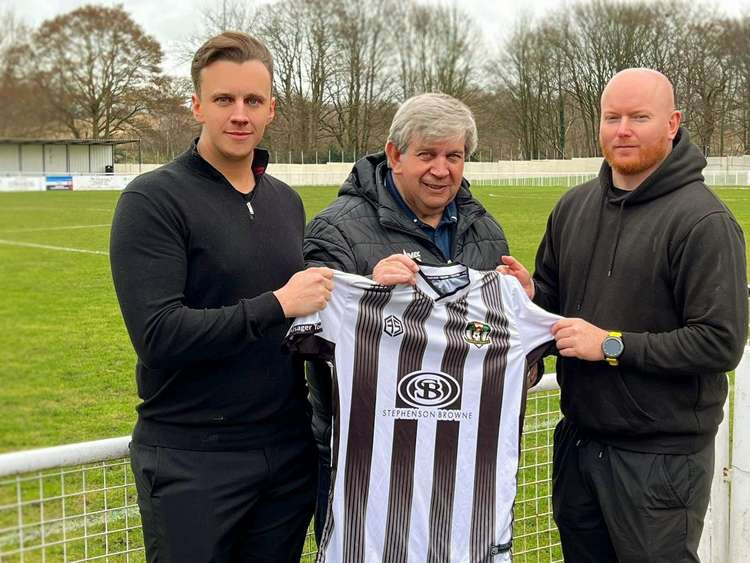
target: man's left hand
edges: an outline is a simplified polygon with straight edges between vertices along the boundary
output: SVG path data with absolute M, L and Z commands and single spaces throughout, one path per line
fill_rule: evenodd
M 599 361 L 604 359 L 602 348 L 603 341 L 608 336 L 608 332 L 580 318 L 564 318 L 553 325 L 552 330 L 560 355 L 566 357 L 574 357 L 589 361 Z

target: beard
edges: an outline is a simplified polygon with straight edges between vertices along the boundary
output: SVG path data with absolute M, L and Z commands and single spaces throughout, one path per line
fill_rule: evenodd
M 636 155 L 622 156 L 618 156 L 615 150 L 610 146 L 605 146 L 600 142 L 603 155 L 605 159 L 610 165 L 613 170 L 624 176 L 630 176 L 640 174 L 655 167 L 663 161 L 670 152 L 666 143 L 656 143 L 647 147 L 640 147 Z

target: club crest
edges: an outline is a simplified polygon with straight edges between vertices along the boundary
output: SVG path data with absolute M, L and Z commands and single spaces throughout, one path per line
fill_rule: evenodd
M 466 324 L 464 339 L 467 343 L 475 345 L 479 348 L 483 346 L 491 343 L 490 334 L 492 329 L 488 324 L 477 321 L 472 321 Z

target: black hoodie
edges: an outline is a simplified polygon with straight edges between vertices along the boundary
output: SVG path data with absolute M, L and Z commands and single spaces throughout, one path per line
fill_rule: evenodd
M 546 232 L 536 256 L 535 301 L 546 309 L 567 317 L 580 317 L 605 330 L 623 332 L 624 351 L 617 366 L 568 358 L 558 358 L 557 369 L 563 414 L 585 434 L 621 448 L 648 452 L 693 453 L 711 441 L 720 422 L 727 391 L 726 371 L 734 369 L 741 356 L 747 336 L 748 301 L 743 233 L 729 210 L 703 182 L 702 170 L 707 162 L 681 129 L 667 158 L 638 188 L 620 197 L 612 194 L 612 170 L 604 161 L 598 178 L 571 190 L 562 197 L 549 217 Z

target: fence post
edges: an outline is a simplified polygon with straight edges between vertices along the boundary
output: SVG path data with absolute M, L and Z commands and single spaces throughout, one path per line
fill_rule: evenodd
M 750 435 L 748 431 L 750 420 L 750 347 L 746 347 L 740 363 L 735 372 L 734 399 L 734 416 L 732 454 L 732 461 L 730 471 L 732 490 L 730 505 L 730 537 L 729 561 L 736 563 L 747 560 L 750 549 Z
M 727 476 L 729 465 L 730 442 L 729 427 L 729 398 L 728 396 L 723 407 L 724 415 L 715 438 L 715 454 L 714 473 L 712 479 L 710 501 L 705 518 L 703 530 L 698 552 L 700 559 L 703 563 L 727 563 L 729 547 L 729 518 L 730 488 Z

